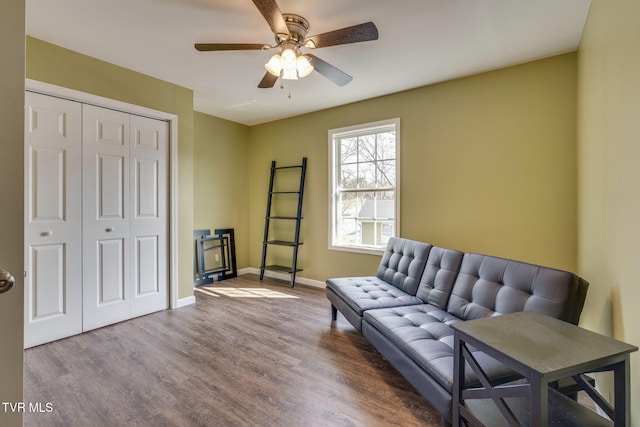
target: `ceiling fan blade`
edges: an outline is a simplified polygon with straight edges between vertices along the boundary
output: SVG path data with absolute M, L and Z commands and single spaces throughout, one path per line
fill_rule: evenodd
M 264 76 L 260 82 L 258 86 L 258 88 L 272 88 L 276 82 L 278 78 L 279 77 L 275 76 L 268 72 L 266 72 Z
M 289 30 L 275 0 L 252 0 L 269 25 L 274 34 L 280 39 L 285 38 L 290 34 Z
M 196 50 L 201 51 L 216 51 L 239 50 L 262 50 L 265 45 L 263 44 L 234 43 L 198 43 L 194 45 Z
M 311 64 L 315 70 L 324 76 L 338 85 L 343 86 L 349 83 L 353 78 L 336 67 L 328 63 L 314 55 L 310 54 L 306 54 Z
M 369 41 L 378 39 L 378 32 L 377 28 L 373 22 L 368 22 L 352 26 L 305 38 L 305 46 L 311 48 L 318 48 L 337 45 Z

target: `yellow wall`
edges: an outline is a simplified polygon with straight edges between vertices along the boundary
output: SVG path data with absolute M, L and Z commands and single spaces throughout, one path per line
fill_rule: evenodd
M 249 127 L 201 113 L 195 111 L 194 116 L 194 229 L 210 229 L 212 233 L 217 228 L 234 228 L 238 269 L 249 267 L 249 253 L 248 249 L 249 231 L 247 226 L 249 215 L 248 187 L 249 145 Z
M 583 313 L 581 324 L 587 328 L 636 345 L 640 345 L 640 318 L 636 304 L 640 299 L 640 221 L 640 56 L 637 49 L 640 44 L 640 27 L 637 20 L 640 15 L 640 2 L 627 0 L 592 0 L 589 16 L 578 54 L 579 218 L 579 273 L 590 280 L 591 285 Z M 631 395 L 632 425 L 640 425 L 640 356 L 637 352 L 632 355 Z M 611 385 L 598 379 L 598 383 L 607 396 L 611 397 Z
M 24 105 L 25 43 L 24 39 L 25 23 L 25 0 L 3 0 L 0 10 L 0 113 L 0 158 L 2 162 L 0 181 L 0 193 L 3 205 L 0 211 L 0 234 L 2 238 L 2 245 L 0 249 L 0 267 L 12 273 L 16 281 L 12 289 L 0 295 L 0 402 L 23 402 L 23 370 L 24 280 L 21 273 L 24 268 L 24 208 Z M 13 412 L 0 407 L 0 426 L 15 427 L 23 425 L 23 415 L 20 411 Z
M 303 155 L 309 158 L 300 258 L 304 270 L 299 276 L 322 281 L 331 276 L 374 274 L 380 257 L 328 250 L 328 129 L 399 117 L 401 121 L 401 236 L 442 246 L 506 257 L 574 271 L 577 267 L 576 252 L 577 219 L 576 214 L 576 57 L 573 53 L 335 108 L 315 113 L 250 127 L 250 212 L 249 225 L 250 265 L 259 266 L 270 161 L 276 159 L 279 164 L 298 163 Z
M 169 83 L 86 56 L 28 36 L 26 54 L 26 74 L 28 78 L 88 93 L 178 115 L 178 180 L 179 188 L 178 263 L 179 299 L 193 295 L 193 243 L 192 239 L 193 221 L 193 96 L 192 90 Z

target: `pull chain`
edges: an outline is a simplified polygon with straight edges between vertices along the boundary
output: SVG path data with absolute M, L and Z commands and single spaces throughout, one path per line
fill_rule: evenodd
M 280 82 L 280 89 L 283 90 L 285 89 L 285 87 L 283 79 L 281 79 Z M 290 90 L 289 89 L 288 99 L 292 99 L 292 95 Z

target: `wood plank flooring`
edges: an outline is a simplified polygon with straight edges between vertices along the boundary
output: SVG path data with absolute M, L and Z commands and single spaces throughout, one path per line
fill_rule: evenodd
M 43 412 L 26 412 L 24 426 L 328 426 L 440 426 L 440 416 L 377 352 L 341 315 L 335 323 L 330 322 L 330 306 L 323 290 L 299 285 L 292 289 L 286 282 L 273 279 L 260 280 L 254 275 L 246 275 L 209 286 L 196 293 L 196 305 L 160 312 L 27 350 L 25 354 L 25 403 L 39 404 Z

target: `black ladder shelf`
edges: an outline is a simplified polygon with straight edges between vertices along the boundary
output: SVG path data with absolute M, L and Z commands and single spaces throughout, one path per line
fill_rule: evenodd
M 269 188 L 266 211 L 262 257 L 260 271 L 260 280 L 262 280 L 266 270 L 290 274 L 290 285 L 294 288 L 296 272 L 303 271 L 297 267 L 298 248 L 302 244 L 299 240 L 302 215 L 302 208 L 306 170 L 307 158 L 303 157 L 301 165 L 285 166 L 281 166 L 277 167 L 275 159 L 271 164 Z M 267 250 L 270 245 L 283 246 L 291 247 L 293 249 L 291 266 L 273 265 L 266 266 L 267 256 Z M 275 178 L 278 172 L 299 169 L 300 176 L 299 181 L 299 189 L 296 191 L 274 191 Z M 272 215 L 272 204 L 274 197 L 285 196 L 287 195 L 297 197 L 297 211 L 295 216 Z M 270 240 L 270 229 L 272 220 L 295 222 L 295 228 L 292 241 L 279 240 L 275 239 Z

